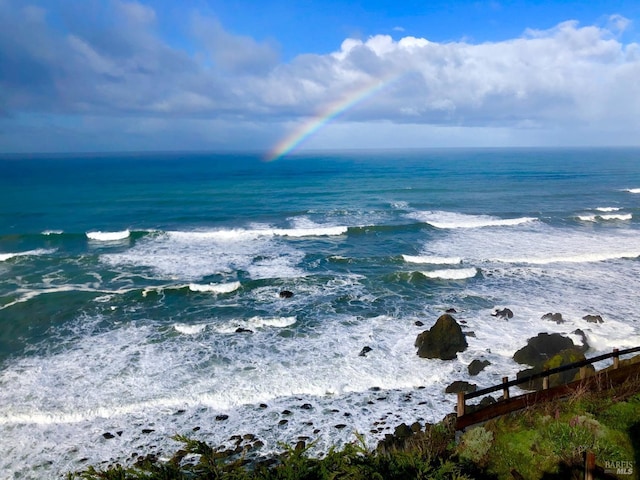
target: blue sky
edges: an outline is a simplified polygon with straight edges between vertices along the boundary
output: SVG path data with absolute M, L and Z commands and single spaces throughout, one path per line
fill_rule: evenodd
M 0 152 L 48 152 L 162 150 L 225 150 L 294 151 L 308 149 L 479 146 L 551 146 L 640 145 L 640 1 L 382 1 L 186 0 L 182 1 L 68 0 L 0 0 Z

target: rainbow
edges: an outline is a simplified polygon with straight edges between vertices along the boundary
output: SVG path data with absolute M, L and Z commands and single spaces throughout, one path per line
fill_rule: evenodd
M 265 158 L 266 161 L 273 161 L 289 153 L 297 147 L 301 143 L 320 129 L 333 119 L 370 97 L 374 95 L 398 79 L 398 75 L 394 75 L 388 78 L 371 83 L 351 92 L 347 95 L 339 100 L 328 105 L 314 117 L 304 122 L 272 148 Z

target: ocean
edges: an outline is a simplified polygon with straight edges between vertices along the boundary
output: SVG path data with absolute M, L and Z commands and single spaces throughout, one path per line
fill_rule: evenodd
M 0 452 L 0 476 L 11 479 L 52 478 L 93 465 L 130 461 L 132 452 L 171 455 L 179 446 L 171 437 L 180 434 L 215 444 L 233 445 L 232 435 L 254 434 L 262 443 L 260 454 L 281 450 L 281 442 L 316 441 L 312 451 L 319 455 L 362 434 L 371 447 L 402 422 L 435 422 L 454 410 L 456 398 L 444 388 L 457 379 L 487 387 L 520 370 L 511 355 L 539 332 L 560 332 L 581 343 L 577 328 L 585 332 L 589 356 L 640 345 L 640 324 L 636 301 L 640 288 L 640 149 L 445 149 L 439 150 L 300 153 L 267 163 L 259 155 L 174 153 L 0 156 Z M 469 348 L 450 361 L 419 359 L 413 341 L 450 308 L 468 336 Z M 466 367 L 476 358 L 492 362 L 478 375 L 471 378 Z M 509 321 L 491 315 L 497 308 L 509 308 L 515 315 Z M 566 323 L 556 324 L 540 317 L 559 311 Z M 604 323 L 587 323 L 584 315 L 601 314 Z

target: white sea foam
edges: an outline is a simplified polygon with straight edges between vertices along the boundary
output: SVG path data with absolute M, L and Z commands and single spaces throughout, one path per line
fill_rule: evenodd
M 430 271 L 422 271 L 421 273 L 425 276 L 429 278 L 435 279 L 456 280 L 461 280 L 475 277 L 479 271 L 475 268 L 466 268 L 464 269 L 446 269 Z
M 46 230 L 42 232 L 42 235 L 48 235 L 46 236 L 53 235 L 60 235 L 64 233 L 62 230 Z
M 487 215 L 471 215 L 454 212 L 440 211 L 421 211 L 419 212 L 414 212 L 408 215 L 409 217 L 429 224 L 434 227 L 441 229 L 470 229 L 488 227 L 494 227 L 515 226 L 536 221 L 538 218 L 528 217 L 524 217 L 508 219 L 504 219 Z
M 217 284 L 209 284 L 205 285 L 201 284 L 194 284 L 196 283 L 189 284 L 189 288 L 191 291 L 198 292 L 226 293 L 230 293 L 236 290 L 241 286 L 240 282 L 227 282 L 229 283 Z
M 201 333 L 205 330 L 206 326 L 205 324 L 193 325 L 177 323 L 172 327 L 178 332 L 187 335 L 193 335 Z
M 87 232 L 86 234 L 87 238 L 91 240 L 105 242 L 118 241 L 126 239 L 130 237 L 130 232 L 127 228 L 127 230 L 121 231 L 108 232 L 96 231 Z
M 597 207 L 596 209 L 597 211 L 606 212 L 612 212 L 621 210 L 621 208 L 619 207 Z
M 437 265 L 452 265 L 461 263 L 462 259 L 459 257 L 443 257 L 427 255 L 414 256 L 410 255 L 402 255 L 404 261 L 408 263 L 430 264 Z
M 55 249 L 36 249 L 32 250 L 20 252 L 4 253 L 0 253 L 0 261 L 6 261 L 12 258 L 18 257 L 29 256 L 38 256 L 47 255 L 55 252 Z
M 124 252 L 104 254 L 100 257 L 103 262 L 113 266 L 139 267 L 151 270 L 157 276 L 164 279 L 194 281 L 194 283 L 206 276 L 222 274 L 226 275 L 239 271 L 248 272 L 251 278 L 292 278 L 304 276 L 306 272 L 297 266 L 304 257 L 304 253 L 285 240 L 270 234 L 261 236 L 255 228 L 250 230 L 226 230 L 183 232 L 172 232 L 144 237 L 131 248 Z
M 595 222 L 600 220 L 609 221 L 627 221 L 632 219 L 632 214 L 608 214 L 604 215 L 581 215 L 577 217 L 582 221 Z
M 640 194 L 640 188 L 632 188 L 628 189 L 625 189 L 625 191 L 633 194 Z

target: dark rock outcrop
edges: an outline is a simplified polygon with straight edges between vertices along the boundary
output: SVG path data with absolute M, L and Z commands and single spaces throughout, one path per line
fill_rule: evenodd
M 590 323 L 602 323 L 604 322 L 601 316 L 599 315 L 594 315 L 590 314 L 582 317 L 582 319 Z
M 556 322 L 557 324 L 561 324 L 565 322 L 563 318 L 561 313 L 547 313 L 540 317 L 544 320 L 547 320 Z
M 241 327 L 238 327 L 235 331 L 235 333 L 253 333 L 253 331 L 252 330 Z
M 575 347 L 572 340 L 557 333 L 550 334 L 546 333 L 541 333 L 529 339 L 526 346 L 515 352 L 513 357 L 516 362 L 522 364 L 527 364 L 533 366 L 539 365 L 543 363 L 548 359 L 565 349 Z
M 279 297 L 282 298 L 291 298 L 294 296 L 293 292 L 292 292 L 288 290 L 282 290 L 281 292 L 280 290 Z
M 471 376 L 475 376 L 477 375 L 488 366 L 491 364 L 488 360 L 481 360 L 475 359 L 469 364 L 468 369 L 468 371 Z
M 368 346 L 364 346 L 366 347 L 363 347 L 359 354 L 359 356 L 365 357 L 368 352 L 372 351 L 372 348 Z
M 509 308 L 505 308 L 500 310 L 495 310 L 491 315 L 499 318 L 508 319 L 506 320 L 513 318 L 514 314 Z
M 464 381 L 455 381 L 445 388 L 445 393 L 457 393 L 461 392 L 470 393 L 477 391 L 477 386 L 468 382 Z
M 577 347 L 572 347 L 559 352 L 540 364 L 536 365 L 532 368 L 518 372 L 517 379 L 523 379 L 531 375 L 581 361 L 585 359 L 584 353 Z M 549 387 L 551 388 L 569 383 L 580 378 L 580 368 L 574 368 L 569 370 L 553 374 L 549 376 Z M 542 377 L 525 383 L 521 384 L 520 387 L 527 390 L 538 390 L 542 389 L 543 383 Z M 592 365 L 587 365 L 588 375 L 596 371 Z
M 422 358 L 439 358 L 443 360 L 451 360 L 457 358 L 457 353 L 465 350 L 468 346 L 465 336 L 460 326 L 452 316 L 448 314 L 441 315 L 432 328 L 419 334 L 414 344 L 418 349 L 417 354 Z

